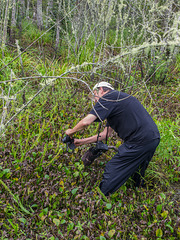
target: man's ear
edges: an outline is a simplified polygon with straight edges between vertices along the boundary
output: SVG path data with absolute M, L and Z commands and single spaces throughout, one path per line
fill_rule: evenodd
M 102 95 L 104 92 L 102 87 L 100 87 L 99 90 Z

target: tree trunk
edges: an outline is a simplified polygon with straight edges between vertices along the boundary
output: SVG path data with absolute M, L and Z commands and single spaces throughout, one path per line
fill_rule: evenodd
M 10 36 L 10 40 L 13 44 L 15 41 L 15 34 L 16 20 L 16 0 L 12 0 L 12 10 L 11 23 Z
M 42 26 L 43 22 L 42 17 L 42 0 L 37 0 L 37 25 L 40 30 L 42 30 Z
M 60 0 L 57 2 L 58 6 L 57 19 L 56 25 L 57 23 L 56 28 L 56 40 L 55 49 L 57 50 L 59 45 L 60 37 L 59 33 L 60 35 L 60 15 L 61 5 L 61 1 Z
M 3 23 L 2 25 L 3 19 L 3 13 L 2 15 L 3 11 L 3 4 L 2 0 L 0 0 L 0 47 L 2 43 L 3 28 Z
M 7 38 L 7 28 L 8 24 L 9 12 L 9 0 L 7 0 L 6 3 L 6 5 L 4 19 L 3 33 L 2 38 L 2 53 L 4 57 L 4 51 Z
M 30 20 L 29 19 L 29 10 L 30 0 L 27 1 L 26 15 L 26 19 Z
M 16 26 L 16 0 L 12 0 L 12 13 L 11 22 L 11 26 L 14 27 Z
M 49 25 L 48 22 L 51 21 L 53 6 L 53 0 L 49 0 L 47 4 L 46 13 L 46 23 L 45 27 L 48 28 Z
M 19 35 L 21 35 L 22 27 L 22 20 L 25 16 L 25 4 L 24 0 L 19 0 L 18 2 L 19 4 L 18 5 L 19 7 L 17 11 L 18 11 L 18 20 L 17 25 L 19 29 Z
M 173 37 L 176 42 L 180 42 L 180 29 L 179 31 L 180 27 L 180 12 L 177 12 L 175 16 L 173 25 L 174 29 L 174 32 Z M 180 53 L 179 47 L 174 47 L 176 48 L 172 51 L 171 52 L 172 55 L 178 55 L 179 51 Z
M 23 0 L 19 0 L 20 6 L 20 11 L 21 19 L 25 17 L 25 1 Z

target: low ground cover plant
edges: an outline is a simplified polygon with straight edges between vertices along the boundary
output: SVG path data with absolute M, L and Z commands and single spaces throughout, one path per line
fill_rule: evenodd
M 180 234 L 179 221 L 179 144 L 179 126 L 178 113 L 174 119 L 174 113 L 171 119 L 165 116 L 156 120 L 161 136 L 161 142 L 150 164 L 145 178 L 146 188 L 133 189 L 130 178 L 118 191 L 107 198 L 103 197 L 98 189 L 98 185 L 101 179 L 105 164 L 113 154 L 112 150 L 100 157 L 89 167 L 85 168 L 81 160 L 86 147 L 76 148 L 74 152 L 66 152 L 66 145 L 62 143 L 65 129 L 86 114 L 83 109 L 90 110 L 91 105 L 86 97 L 86 90 L 83 94 L 84 101 L 82 101 L 82 94 L 77 93 L 71 102 L 72 90 L 67 90 L 64 84 L 64 89 L 57 89 L 52 92 L 52 98 L 45 98 L 46 94 L 39 96 L 28 109 L 18 115 L 15 122 L 8 127 L 4 137 L 1 137 L 0 187 L 0 219 L 1 239 L 120 239 L 178 239 Z M 83 132 L 83 136 L 90 135 L 97 132 L 97 124 Z M 118 146 L 121 142 L 114 135 L 109 143 Z M 168 106 L 163 104 L 156 98 L 157 104 L 167 110 Z M 147 97 L 147 108 L 151 106 Z

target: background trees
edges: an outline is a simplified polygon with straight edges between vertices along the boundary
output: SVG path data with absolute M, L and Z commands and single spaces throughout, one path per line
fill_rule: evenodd
M 17 25 L 21 26 L 21 20 L 29 19 L 30 22 L 35 20 L 35 23 L 40 29 L 49 27 L 56 23 L 57 20 L 64 22 L 61 34 L 61 38 L 65 38 L 67 34 L 71 35 L 70 39 L 76 46 L 77 52 L 82 39 L 85 41 L 89 34 L 96 39 L 99 31 L 99 38 L 105 42 L 107 32 L 112 34 L 112 38 L 111 45 L 122 47 L 125 47 L 137 44 L 139 45 L 145 42 L 157 42 L 173 40 L 178 36 L 179 28 L 179 5 L 177 0 L 163 1 L 147 1 L 145 2 L 141 0 L 133 1 L 112 0 L 100 1 L 95 0 L 91 1 L 86 0 L 78 1 L 63 0 L 55 1 L 51 0 L 47 1 L 36 0 L 38 1 L 11 0 L 5 1 L 1 0 L 1 32 L 9 36 L 11 31 L 7 31 L 7 24 L 9 28 Z M 51 32 L 56 32 L 58 31 L 55 26 Z M 54 35 L 54 45 L 57 37 L 58 36 Z M 6 44 L 9 40 L 9 37 L 6 41 Z

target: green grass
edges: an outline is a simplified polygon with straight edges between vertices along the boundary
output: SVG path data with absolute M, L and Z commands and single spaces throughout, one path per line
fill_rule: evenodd
M 31 44 L 34 40 L 38 39 L 41 35 L 43 35 L 42 38 L 38 42 L 44 45 L 48 45 L 53 43 L 52 36 L 52 32 L 50 31 L 48 32 L 44 35 L 45 30 L 39 30 L 36 24 L 31 23 L 28 21 L 24 20 L 22 23 L 22 32 L 21 41 L 24 42 Z

